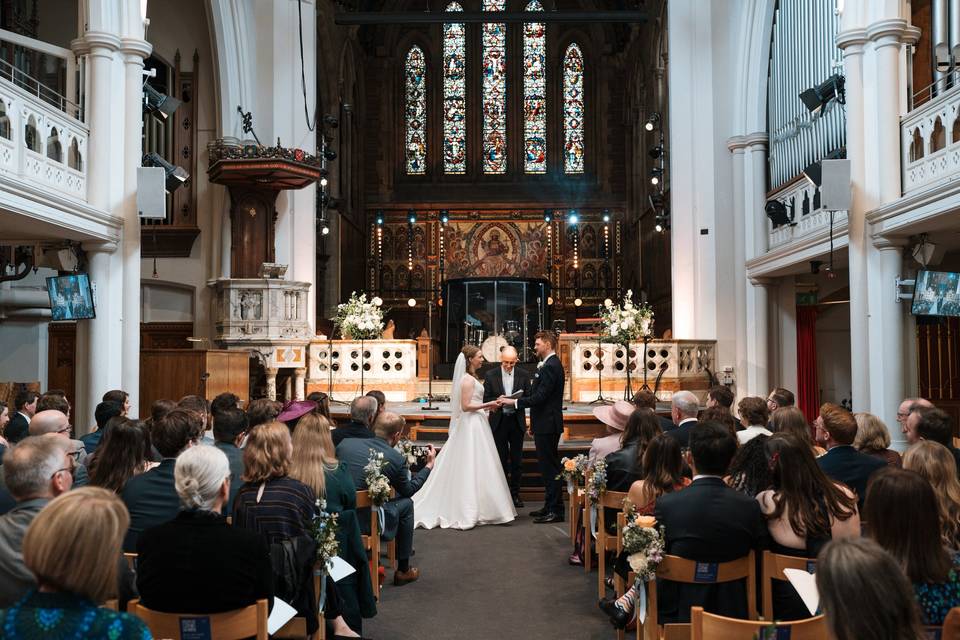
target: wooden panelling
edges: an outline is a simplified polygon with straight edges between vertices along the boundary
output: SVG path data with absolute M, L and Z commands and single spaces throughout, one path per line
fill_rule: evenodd
M 67 392 L 67 397 L 72 406 L 77 399 L 75 389 L 76 383 L 76 322 L 51 322 L 48 326 L 48 389 L 62 389 Z
M 249 353 L 241 351 L 208 350 L 152 349 L 141 351 L 140 368 L 140 401 L 142 407 L 150 407 L 153 402 L 159 399 L 177 400 L 185 395 L 196 394 L 211 399 L 220 393 L 229 391 L 238 395 L 245 403 L 249 396 Z
M 192 345 L 186 338 L 193 335 L 193 322 L 159 322 L 157 323 L 141 323 L 141 349 L 192 349 Z
M 928 399 L 938 407 L 952 414 L 955 435 L 960 435 L 960 357 L 960 318 L 929 318 L 917 317 L 917 349 L 918 395 Z

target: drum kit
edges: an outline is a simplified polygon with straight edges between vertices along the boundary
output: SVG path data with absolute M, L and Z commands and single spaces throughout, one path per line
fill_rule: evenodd
M 526 328 L 522 322 L 515 320 L 508 320 L 504 324 L 500 333 L 491 333 L 469 322 L 464 323 L 465 344 L 473 344 L 480 345 L 482 354 L 488 362 L 499 362 L 499 354 L 504 347 L 511 346 L 516 349 L 521 359 L 533 352 L 527 345 L 525 337 Z

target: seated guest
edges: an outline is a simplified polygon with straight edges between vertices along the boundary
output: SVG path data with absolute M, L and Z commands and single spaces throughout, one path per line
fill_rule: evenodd
M 906 433 L 907 442 L 912 445 L 921 440 L 930 440 L 939 443 L 944 446 L 951 452 L 960 468 L 960 450 L 953 447 L 953 431 L 949 414 L 940 409 L 923 406 L 915 403 L 907 420 Z
M 596 438 L 592 441 L 588 456 L 591 464 L 598 459 L 604 459 L 609 454 L 619 450 L 622 445 L 622 436 L 629 418 L 636 411 L 633 404 L 619 399 L 612 405 L 603 405 L 593 409 L 593 415 L 606 426 L 606 436 Z
M 738 404 L 738 413 L 743 429 L 738 431 L 737 436 L 740 445 L 745 444 L 753 438 L 760 435 L 769 436 L 773 434 L 767 427 L 770 413 L 766 401 L 759 397 L 744 397 Z
M 41 395 L 37 402 L 36 412 L 51 410 L 60 411 L 66 415 L 69 421 L 72 408 L 68 400 L 64 391 L 59 389 L 53 389 L 47 391 Z
M 372 429 L 373 421 L 377 413 L 378 404 L 375 398 L 368 395 L 355 398 L 350 404 L 350 422 L 338 427 L 332 433 L 332 438 L 335 446 L 339 446 L 342 441 L 349 438 L 370 439 L 375 437 Z
M 636 408 L 643 409 L 648 409 L 656 413 L 658 400 L 655 394 L 650 391 L 642 390 L 635 393 L 631 401 Z M 660 422 L 661 430 L 666 432 L 674 428 L 675 426 L 671 418 L 657 414 L 657 417 Z
M 25 564 L 35 577 L 38 587 L 15 605 L 0 612 L 0 638 L 78 638 L 112 640 L 140 640 L 152 637 L 146 625 L 136 616 L 101 608 L 97 605 L 117 595 L 120 544 L 128 524 L 128 515 L 121 502 L 114 494 L 98 487 L 84 487 L 63 494 L 51 501 L 33 520 L 23 540 L 23 556 Z
M 952 454 L 944 447 L 938 443 L 930 441 L 921 441 L 911 446 L 904 455 L 903 468 L 916 472 L 929 482 L 936 495 L 939 509 L 943 543 L 948 549 L 960 549 L 960 482 L 957 478 L 956 464 Z
M 382 453 L 385 465 L 382 471 L 398 495 L 384 505 L 384 521 L 380 538 L 387 541 L 396 539 L 396 551 L 398 566 L 394 576 L 394 584 L 400 586 L 419 579 L 419 569 L 409 566 L 413 550 L 414 512 L 411 497 L 425 482 L 435 464 L 432 446 L 425 467 L 411 476 L 403 455 L 394 449 L 405 426 L 405 420 L 396 414 L 385 411 L 374 425 L 375 438 L 348 437 L 340 441 L 336 448 L 336 457 L 347 467 L 358 489 L 366 489 L 366 483 L 363 472 L 372 452 Z M 369 518 L 363 518 L 361 512 L 361 527 L 364 534 L 369 534 Z M 365 400 L 375 401 L 372 397 L 357 398 L 354 403 Z M 333 431 L 334 441 L 344 426 Z M 351 405 L 351 416 L 355 408 Z
M 836 640 L 923 640 L 928 637 L 922 628 L 910 584 L 893 558 L 872 540 L 859 538 L 844 538 L 828 543 L 818 557 L 816 575 L 817 588 L 830 637 Z M 850 606 L 854 597 L 857 606 Z
M 690 480 L 682 476 L 682 460 L 681 449 L 677 441 L 666 434 L 657 435 L 649 444 L 644 454 L 643 477 L 632 485 L 627 499 L 635 508 L 637 515 L 654 515 L 656 501 L 660 496 L 683 489 L 690 485 Z M 624 595 L 617 599 L 602 599 L 598 605 L 611 618 L 611 622 L 619 628 L 625 628 L 634 611 L 640 585 L 635 581 Z M 624 574 L 629 570 L 621 556 L 616 564 L 618 572 Z
M 285 403 L 279 415 L 277 416 L 276 421 L 286 424 L 288 428 L 293 433 L 299 421 L 303 416 L 313 412 L 316 408 L 315 404 L 309 401 L 290 401 Z
M 607 467 L 607 489 L 613 491 L 628 491 L 634 482 L 640 479 L 642 475 L 643 455 L 650 442 L 658 435 L 662 433 L 658 419 L 653 412 L 647 409 L 637 409 L 630 415 L 621 438 L 621 449 L 606 456 L 605 460 Z
M 177 407 L 177 405 L 174 401 L 167 399 L 160 399 L 153 402 L 150 409 L 150 416 L 146 422 L 148 427 L 161 419 L 168 413 Z
M 729 408 L 718 404 L 719 405 L 709 406 L 701 412 L 699 420 L 702 422 L 717 422 L 725 426 L 735 439 L 739 424 L 732 414 Z
M 225 392 L 217 395 L 210 403 L 210 412 L 215 421 L 216 414 L 229 409 L 239 409 L 241 404 L 241 400 L 236 394 L 229 392 Z
M 381 390 L 371 390 L 366 393 L 367 396 L 374 398 L 377 402 L 377 411 L 370 424 L 374 424 L 376 420 L 386 409 L 386 396 Z
M 227 457 L 230 468 L 230 493 L 224 512 L 228 514 L 232 513 L 233 501 L 243 482 L 242 477 L 244 469 L 243 462 L 243 452 L 240 447 L 248 430 L 248 418 L 246 413 L 235 407 L 220 409 L 215 415 L 213 429 L 215 441 L 215 447 L 221 450 Z
M 960 554 L 948 549 L 943 543 L 939 510 L 935 492 L 928 482 L 916 472 L 886 466 L 871 479 L 863 512 L 868 534 L 898 562 L 913 586 L 915 596 L 920 608 L 922 624 L 941 626 L 949 610 L 960 605 Z
M 22 541 L 28 527 L 42 509 L 55 497 L 71 489 L 74 461 L 67 451 L 66 442 L 59 438 L 47 436 L 26 437 L 4 455 L 2 468 L 6 487 L 16 501 L 14 508 L 0 517 L 0 607 L 10 607 L 35 585 L 34 576 L 24 563 L 22 552 Z
M 138 541 L 137 583 L 142 605 L 160 612 L 218 613 L 246 607 L 264 598 L 272 604 L 274 581 L 269 548 L 263 535 L 244 528 L 230 526 L 222 514 L 230 490 L 230 467 L 226 456 L 214 447 L 198 446 L 184 451 L 175 461 L 175 487 L 182 508 L 172 521 L 144 530 Z
M 74 474 L 73 486 L 85 486 L 88 482 L 88 474 L 85 466 L 86 454 L 83 443 L 70 437 L 71 428 L 68 415 L 57 409 L 39 410 L 31 419 L 28 431 L 30 436 L 37 436 L 47 434 L 53 434 L 67 442 L 69 451 L 78 464 Z
M 775 553 L 814 559 L 824 544 L 835 538 L 860 536 L 860 520 L 856 503 L 856 497 L 850 489 L 829 479 L 817 465 L 808 444 L 790 434 L 776 434 L 766 440 L 765 447 L 771 470 L 772 488 L 758 494 L 757 499 L 766 518 L 770 537 L 770 549 Z M 795 620 L 809 618 L 810 613 L 791 585 L 778 579 L 773 585 L 772 612 L 763 612 L 766 618 L 778 620 Z M 789 407 L 777 411 L 787 411 Z
M 900 427 L 901 431 L 905 436 L 908 434 L 907 423 L 910 414 L 915 410 L 923 408 L 934 408 L 933 403 L 923 398 L 913 397 L 903 399 L 898 408 L 896 419 Z
M 886 461 L 858 452 L 853 446 L 857 430 L 857 423 L 852 414 L 841 406 L 831 403 L 824 403 L 820 409 L 820 414 L 815 422 L 817 442 L 827 448 L 827 453 L 817 458 L 818 465 L 832 479 L 843 483 L 856 492 L 858 497 L 858 507 L 862 511 L 868 479 L 874 472 L 886 466 Z
M 687 461 L 694 473 L 693 482 L 685 490 L 663 494 L 656 501 L 655 518 L 665 529 L 665 553 L 701 562 L 717 563 L 731 561 L 746 556 L 750 551 L 760 549 L 766 540 L 766 526 L 757 501 L 726 486 L 722 479 L 736 451 L 736 441 L 723 426 L 715 423 L 700 423 L 691 434 Z M 709 612 L 730 617 L 746 618 L 747 612 L 746 585 L 741 581 L 721 584 L 683 584 L 661 581 L 658 600 L 659 620 L 664 623 L 689 622 L 690 606 L 702 606 Z
M 9 410 L 6 403 L 0 400 L 0 460 L 10 443 L 4 438 L 5 429 L 10 420 Z
M 313 402 L 317 405 L 315 412 L 324 417 L 329 421 L 331 425 L 335 427 L 335 423 L 330 413 L 329 402 L 329 397 L 326 393 L 314 391 L 307 395 L 306 400 Z
M 88 459 L 89 484 L 110 490 L 119 495 L 131 478 L 156 466 L 149 458 L 151 449 L 149 433 L 144 425 L 137 421 L 118 416 L 111 419 L 106 426 L 106 436 L 95 453 Z
M 738 448 L 730 465 L 725 480 L 730 487 L 752 498 L 761 492 L 769 489 L 772 483 L 769 463 L 765 449 L 768 436 L 764 435 L 759 435 Z
M 766 402 L 767 407 L 771 415 L 782 408 L 795 406 L 795 394 L 786 388 L 776 387 L 768 395 Z
M 200 417 L 195 412 L 182 409 L 174 409 L 151 426 L 150 439 L 163 458 L 157 467 L 129 478 L 121 492 L 121 497 L 130 514 L 130 526 L 124 541 L 124 551 L 135 552 L 138 537 L 142 531 L 173 519 L 179 511 L 180 503 L 175 487 L 174 469 L 177 456 L 198 442 L 202 432 Z
M 727 385 L 717 385 L 712 387 L 708 391 L 706 405 L 707 408 L 718 407 L 724 409 L 730 414 L 735 398 L 733 393 Z
M 673 394 L 671 402 L 671 413 L 675 428 L 665 432 L 675 438 L 682 448 L 687 448 L 689 444 L 689 435 L 698 424 L 697 419 L 699 411 L 699 401 L 693 393 L 688 391 L 678 391 Z
M 92 455 L 99 445 L 102 440 L 105 429 L 110 419 L 118 416 L 125 415 L 122 404 L 114 401 L 103 401 L 96 406 L 95 413 L 96 430 L 81 437 L 80 440 L 83 444 L 87 454 Z
M 29 435 L 28 432 L 29 423 L 36 410 L 39 394 L 33 391 L 22 390 L 17 393 L 14 399 L 14 412 L 4 432 L 4 436 L 10 444 L 15 444 Z
M 282 403 L 263 398 L 259 398 L 250 402 L 247 408 L 249 427 L 251 429 L 261 424 L 265 424 L 275 421 L 282 408 Z
M 883 421 L 873 414 L 862 412 L 853 414 L 857 424 L 857 434 L 853 444 L 854 448 L 864 454 L 882 459 L 889 466 L 900 467 L 902 463 L 901 455 L 897 451 L 890 449 L 891 439 L 889 431 Z
M 102 397 L 102 402 L 117 402 L 121 407 L 121 415 L 125 417 L 127 416 L 130 408 L 129 393 L 119 389 L 107 391 Z
M 815 457 L 823 454 L 827 451 L 814 443 L 811 434 L 811 428 L 801 410 L 794 406 L 787 406 L 779 409 L 770 416 L 770 428 L 774 434 L 780 433 L 792 435 L 809 446 Z
M 179 408 L 195 412 L 201 418 L 203 436 L 201 442 L 211 446 L 214 442 L 212 431 L 212 422 L 210 412 L 210 403 L 204 398 L 197 395 L 187 395 L 180 399 L 177 405 Z

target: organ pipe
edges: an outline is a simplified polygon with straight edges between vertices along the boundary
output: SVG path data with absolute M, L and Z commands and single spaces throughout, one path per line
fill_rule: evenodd
M 934 85 L 932 93 L 935 95 L 944 89 L 945 80 L 950 67 L 950 50 L 949 43 L 950 37 L 949 10 L 948 0 L 931 0 L 931 39 Z

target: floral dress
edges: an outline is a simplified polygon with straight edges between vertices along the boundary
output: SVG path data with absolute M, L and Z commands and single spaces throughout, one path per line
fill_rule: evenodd
M 953 566 L 949 573 L 946 581 L 942 583 L 913 583 L 914 591 L 920 608 L 923 625 L 942 625 L 947 614 L 951 608 L 960 606 L 960 553 L 956 553 L 953 558 Z
M 40 593 L 34 590 L 13 606 L 0 612 L 0 638 L 7 640 L 61 639 L 66 640 L 150 640 L 152 636 L 148 628 L 139 618 L 125 613 L 99 608 L 93 603 L 81 597 L 66 593 Z

